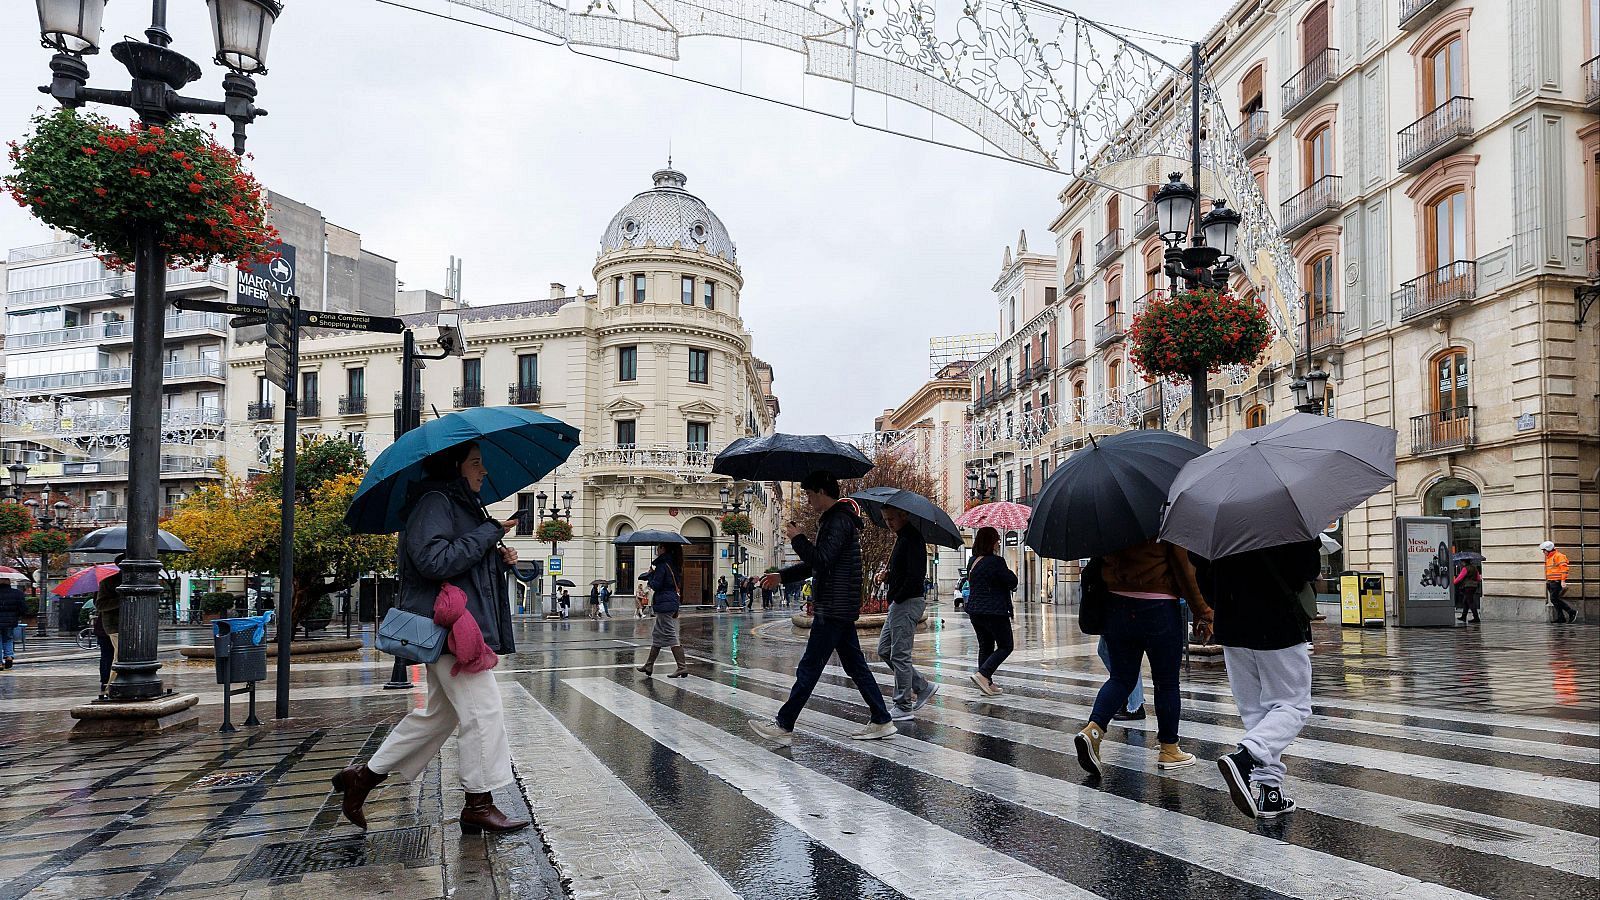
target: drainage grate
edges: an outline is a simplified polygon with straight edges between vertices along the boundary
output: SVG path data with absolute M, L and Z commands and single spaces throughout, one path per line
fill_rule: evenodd
M 1442 815 L 1425 813 L 1407 813 L 1399 815 L 1402 819 L 1421 826 L 1457 836 L 1489 841 L 1504 842 L 1522 841 L 1530 839 L 1528 835 L 1490 825 L 1465 821 Z
M 259 781 L 265 770 L 250 770 L 248 771 L 227 771 L 217 772 L 199 779 L 190 785 L 189 790 L 196 790 L 243 787 L 254 785 Z
M 298 876 L 316 872 L 376 865 L 416 865 L 428 862 L 430 857 L 430 827 L 418 826 L 393 830 L 268 845 L 259 849 L 243 863 L 233 876 L 234 881 Z

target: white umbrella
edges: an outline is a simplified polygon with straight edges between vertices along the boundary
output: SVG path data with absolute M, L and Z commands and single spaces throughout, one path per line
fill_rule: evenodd
M 1342 550 L 1342 546 L 1339 542 L 1324 532 L 1319 534 L 1319 538 L 1321 543 L 1321 552 L 1324 554 L 1332 554 Z

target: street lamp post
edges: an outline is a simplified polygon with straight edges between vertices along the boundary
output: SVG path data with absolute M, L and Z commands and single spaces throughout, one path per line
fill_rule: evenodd
M 753 508 L 754 486 L 746 486 L 739 497 L 734 497 L 732 491 L 724 485 L 719 491 L 722 511 L 725 515 L 747 513 Z M 732 562 L 735 596 L 738 596 L 741 590 L 740 574 L 741 554 L 741 536 L 735 532 Z
M 570 490 L 561 493 L 559 504 L 550 502 L 551 497 L 541 490 L 536 496 L 539 521 L 571 521 L 574 493 Z M 551 573 L 551 589 L 550 602 L 545 618 L 559 618 L 560 612 L 557 601 L 558 593 L 556 573 Z M 558 556 L 559 541 L 550 540 L 552 560 Z
M 1319 415 L 1324 413 L 1326 385 L 1330 377 L 1328 373 L 1314 367 L 1311 346 L 1311 319 L 1308 309 L 1306 317 L 1305 358 L 1305 371 L 1290 384 L 1295 400 L 1295 411 Z
M 986 502 L 998 496 L 998 474 L 996 469 L 991 466 L 986 468 L 980 473 L 979 468 L 969 468 L 967 472 L 967 482 L 969 497 L 980 502 Z
M 45 504 L 36 499 L 28 499 L 24 504 L 40 530 L 54 530 L 58 524 L 65 521 L 70 505 L 63 499 L 47 507 L 50 486 L 46 485 L 43 492 Z M 51 619 L 59 614 L 48 592 L 48 576 L 49 552 L 41 550 L 38 582 L 39 624 L 38 637 L 48 636 Z M 66 635 L 68 629 L 58 621 L 56 629 Z M 12 492 L 20 495 L 20 491 L 15 485 Z
M 255 107 L 256 87 L 251 75 L 266 73 L 265 59 L 272 28 L 283 6 L 276 0 L 207 0 L 216 50 L 215 61 L 230 70 L 223 78 L 223 102 L 181 96 L 178 91 L 203 75 L 198 64 L 168 47 L 173 40 L 166 27 L 167 0 L 153 0 L 146 42 L 128 39 L 111 46 L 111 55 L 129 70 L 131 90 L 109 90 L 86 87 L 90 71 L 83 58 L 98 52 L 105 0 L 38 0 L 42 45 L 57 51 L 51 61 L 52 84 L 39 88 L 65 107 L 76 108 L 92 102 L 133 109 L 146 126 L 163 125 L 184 114 L 223 116 L 233 121 L 234 152 L 244 153 L 246 127 L 267 111 Z M 150 700 L 167 693 L 157 673 L 159 586 L 156 536 L 160 497 L 160 424 L 167 254 L 161 247 L 157 226 L 144 222 L 134 229 L 134 294 L 130 405 L 127 557 L 122 565 L 119 647 L 109 694 L 113 701 Z

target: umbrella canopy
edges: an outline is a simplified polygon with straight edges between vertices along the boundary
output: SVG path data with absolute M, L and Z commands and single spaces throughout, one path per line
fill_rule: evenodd
M 558 579 L 553 583 L 558 587 L 577 587 L 576 583 L 568 579 Z
M 690 540 L 675 532 L 661 529 L 635 530 L 626 535 L 618 537 L 613 540 L 614 545 L 631 546 L 673 544 L 691 544 Z
M 127 552 L 127 526 L 109 526 L 97 529 L 86 534 L 69 548 L 69 552 L 84 552 L 118 554 Z M 157 540 L 157 552 L 189 553 L 190 549 L 183 541 L 165 530 L 158 529 Z
M 972 507 L 954 521 L 959 527 L 975 529 L 985 527 L 991 527 L 1003 533 L 1009 531 L 1022 531 L 1027 529 L 1032 512 L 1030 508 L 1024 505 L 1005 501 L 996 501 Z
M 1157 536 L 1168 491 L 1184 465 L 1205 452 L 1204 446 L 1171 432 L 1153 429 L 1128 431 L 1102 439 L 1071 454 L 1045 483 L 1034 506 L 1025 543 L 1042 556 L 1057 559 L 1081 559 L 1109 554 L 1141 543 Z
M 379 455 L 370 467 L 344 518 L 354 532 L 379 534 L 400 531 L 404 524 L 411 485 L 427 479 L 421 462 L 434 453 L 468 442 L 477 442 L 488 474 L 478 495 L 484 504 L 496 502 L 543 478 L 567 459 L 579 443 L 579 430 L 553 417 L 518 407 L 478 407 L 447 414 L 405 433 Z
M 1209 559 L 1316 538 L 1328 524 L 1395 481 L 1395 430 L 1366 423 L 1300 413 L 1266 426 L 1236 432 L 1212 451 L 1187 464 L 1169 490 L 1169 505 L 1159 537 Z
M 826 471 L 841 479 L 859 478 L 875 466 L 861 450 L 823 435 L 796 435 L 776 433 L 770 435 L 742 438 L 733 442 L 717 455 L 712 468 L 713 472 L 740 480 L 799 482 L 815 471 Z
M 875 525 L 888 527 L 881 510 L 886 506 L 897 509 L 906 514 L 925 542 L 955 549 L 961 548 L 963 543 L 957 527 L 946 512 L 924 496 L 913 492 L 891 487 L 874 487 L 851 494 L 851 498 L 861 504 Z
M 106 578 L 121 571 L 118 565 L 112 564 L 100 564 L 80 570 L 57 584 L 52 592 L 60 597 L 67 597 L 94 594 L 98 591 L 101 582 Z
M 1487 559 L 1483 554 L 1471 551 L 1460 551 L 1452 555 L 1452 562 L 1459 564 L 1470 563 L 1481 564 Z

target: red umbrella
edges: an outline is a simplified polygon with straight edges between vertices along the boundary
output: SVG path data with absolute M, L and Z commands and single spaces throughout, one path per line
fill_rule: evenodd
M 78 571 L 56 585 L 52 592 L 60 597 L 78 596 L 96 593 L 102 580 L 121 571 L 118 565 L 112 564 L 99 564 Z
M 1012 502 L 997 501 L 978 505 L 968 510 L 955 521 L 957 525 L 964 528 L 992 527 L 1001 532 L 1026 530 L 1032 511 L 1030 507 Z

